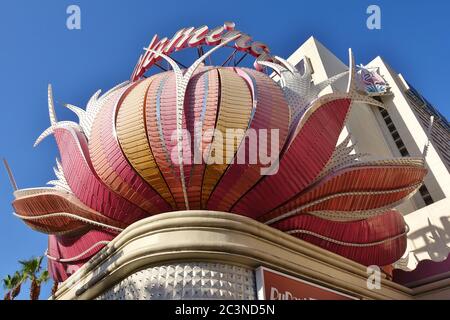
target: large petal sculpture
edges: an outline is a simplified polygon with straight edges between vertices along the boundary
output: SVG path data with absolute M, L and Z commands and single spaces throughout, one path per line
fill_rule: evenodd
M 50 234 L 48 255 L 51 274 L 62 282 L 126 227 L 137 220 L 163 212 L 186 209 L 218 210 L 247 216 L 363 264 L 387 265 L 399 259 L 405 250 L 407 228 L 400 213 L 391 209 L 420 188 L 426 172 L 424 158 L 376 159 L 353 151 L 349 137 L 337 146 L 338 139 L 350 111 L 357 102 L 382 107 L 381 103 L 357 91 L 355 83 L 355 65 L 351 50 L 349 70 L 314 85 L 308 66 L 302 73 L 284 59 L 276 57 L 270 61 L 259 61 L 264 67 L 273 69 L 281 77 L 277 83 L 265 73 L 245 68 L 204 66 L 205 58 L 240 35 L 235 35 L 201 57 L 188 69 L 181 69 L 175 61 L 161 53 L 160 57 L 168 62 L 172 69 L 132 83 L 123 83 L 101 96 L 99 91 L 90 100 L 86 110 L 72 105 L 66 105 L 79 116 L 80 123 L 57 121 L 51 87 L 48 93 L 50 127 L 37 139 L 36 144 L 50 134 L 55 136 L 61 158 L 55 170 L 57 179 L 50 182 L 54 187 L 16 190 L 13 204 L 16 214 L 35 230 Z M 338 79 L 348 75 L 348 91 L 321 95 L 321 91 Z M 266 150 L 265 157 L 251 158 L 261 148 Z M 228 129 L 240 133 L 231 137 L 223 135 Z M 242 155 L 246 161 L 239 163 Z

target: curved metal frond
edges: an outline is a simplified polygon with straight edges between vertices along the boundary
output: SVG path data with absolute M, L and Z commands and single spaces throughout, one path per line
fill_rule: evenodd
M 48 136 L 54 133 L 54 129 L 53 125 L 42 132 L 41 134 L 36 140 L 33 145 L 33 147 L 35 147 L 39 144 Z
M 54 124 L 56 125 L 51 126 L 44 131 L 36 140 L 33 146 L 35 147 L 40 143 L 48 136 L 52 134 L 53 134 L 55 129 L 65 128 L 72 127 L 70 128 L 75 128 L 79 130 L 81 130 L 81 129 L 80 125 L 74 122 L 70 121 L 61 121 Z
M 78 107 L 71 104 L 64 104 L 64 106 L 73 112 L 77 115 L 80 121 L 81 121 L 82 117 L 85 115 L 86 111 L 81 108 Z
M 275 59 L 280 62 L 281 66 L 282 65 L 288 70 L 292 73 L 295 74 L 299 74 L 298 70 L 292 64 L 286 60 L 278 56 L 274 56 Z
M 95 104 L 99 99 L 101 93 L 101 89 L 100 89 L 96 91 L 88 101 L 86 109 L 86 111 L 90 108 L 88 107 L 95 105 Z

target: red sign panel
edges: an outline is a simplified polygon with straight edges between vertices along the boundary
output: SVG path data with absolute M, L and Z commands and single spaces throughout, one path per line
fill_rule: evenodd
M 310 282 L 289 276 L 273 270 L 268 269 L 264 267 L 259 267 L 256 271 L 256 279 L 258 291 L 258 299 L 261 300 L 356 300 L 356 298 Z

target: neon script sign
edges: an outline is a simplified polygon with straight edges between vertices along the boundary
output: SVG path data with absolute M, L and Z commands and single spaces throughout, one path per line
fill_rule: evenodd
M 235 29 L 235 22 L 225 22 L 223 26 L 210 29 L 205 25 L 198 28 L 190 27 L 178 30 L 171 39 L 166 37 L 159 39 L 157 35 L 154 36 L 147 48 L 144 48 L 145 52 L 140 56 L 131 77 L 131 81 L 135 81 L 141 78 L 145 72 L 161 59 L 160 53 L 167 55 L 185 48 L 189 48 L 198 47 L 203 45 L 216 46 L 227 39 L 238 36 L 234 44 L 236 50 L 250 54 L 256 58 L 254 66 L 258 71 L 262 68 L 256 61 L 272 61 L 272 57 L 269 53 L 270 51 L 266 44 L 258 41 L 253 41 L 250 36 Z

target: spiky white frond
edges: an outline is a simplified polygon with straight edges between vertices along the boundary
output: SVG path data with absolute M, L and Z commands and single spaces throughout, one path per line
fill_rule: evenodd
M 286 60 L 276 56 L 274 57 L 276 62 L 260 61 L 259 64 L 269 67 L 275 71 L 280 77 L 280 85 L 283 90 L 286 99 L 290 108 L 291 121 L 290 124 L 290 130 L 293 130 L 309 106 L 318 98 L 320 93 L 327 87 L 348 74 L 348 81 L 346 93 L 348 98 L 351 98 L 353 102 L 360 102 L 384 108 L 382 103 L 364 94 L 358 92 L 356 84 L 356 74 L 355 60 L 351 49 L 349 49 L 349 70 L 338 74 L 326 80 L 316 84 L 312 80 L 312 70 L 306 62 L 303 75 L 290 63 Z M 306 61 L 306 57 L 303 57 L 303 61 Z
M 34 144 L 34 148 L 35 147 L 45 138 L 51 134 L 53 134 L 54 130 L 59 127 L 61 128 L 70 126 L 71 127 L 75 127 L 80 128 L 80 126 L 74 122 L 70 121 L 64 121 L 58 122 L 57 119 L 55 110 L 54 103 L 52 88 L 51 84 L 49 84 L 48 87 L 48 107 L 50 123 L 50 127 L 45 130 L 36 140 Z
M 332 156 L 326 165 L 322 170 L 316 179 L 316 181 L 338 170 L 346 167 L 353 166 L 358 163 L 362 161 L 366 157 L 370 155 L 366 153 L 359 153 L 355 152 L 356 143 L 351 144 L 351 135 L 348 135 L 336 148 Z
M 53 168 L 55 175 L 57 179 L 56 180 L 52 180 L 47 182 L 47 185 L 51 185 L 55 188 L 63 190 L 63 191 L 72 193 L 71 189 L 65 177 L 62 165 L 58 159 L 56 159 L 56 167 Z
M 304 73 L 302 75 L 289 61 L 276 56 L 274 58 L 278 63 L 263 61 L 259 62 L 260 64 L 272 68 L 280 77 L 280 85 L 290 108 L 291 128 L 295 126 L 299 119 L 308 107 L 319 95 L 326 87 L 332 84 L 347 74 L 348 70 L 319 83 L 315 84 L 312 81 L 312 72 L 307 63 L 305 63 Z M 302 59 L 306 61 L 306 56 Z
M 104 94 L 100 96 L 101 90 L 96 91 L 89 100 L 86 106 L 85 110 L 76 106 L 69 104 L 64 105 L 76 114 L 79 119 L 79 124 L 87 139 L 90 139 L 91 130 L 95 117 L 107 101 L 111 93 L 118 89 L 123 87 L 130 82 L 126 81 L 116 86 L 109 90 Z

